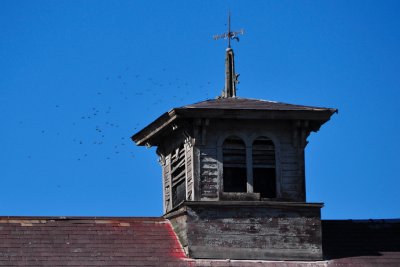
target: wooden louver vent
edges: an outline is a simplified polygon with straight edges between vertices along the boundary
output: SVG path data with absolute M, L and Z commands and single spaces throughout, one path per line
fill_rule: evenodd
M 186 196 L 186 190 L 185 177 L 186 179 L 185 170 L 185 150 L 183 145 L 174 151 L 176 152 L 171 155 L 171 174 L 172 196 L 172 202 L 173 208 L 181 202 L 185 200 Z
M 264 137 L 260 137 L 253 142 L 252 150 L 253 172 L 253 180 L 254 192 L 260 193 L 262 198 L 276 198 L 276 167 L 275 148 L 274 144 L 270 138 Z
M 253 167 L 258 168 L 275 168 L 275 148 L 273 142 L 269 139 L 265 137 L 256 140 L 253 144 Z
M 224 192 L 246 192 L 247 188 L 246 160 L 246 148 L 244 142 L 240 138 L 232 136 L 226 139 L 223 145 L 223 188 Z
M 236 137 L 231 137 L 225 141 L 223 147 L 223 161 L 224 167 L 246 167 L 246 153 L 245 146 L 242 140 Z

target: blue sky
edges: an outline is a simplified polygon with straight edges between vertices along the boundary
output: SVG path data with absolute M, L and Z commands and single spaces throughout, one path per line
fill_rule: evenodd
M 220 94 L 224 84 L 224 54 L 226 42 L 213 40 L 212 35 L 225 32 L 227 10 L 232 9 L 232 29 L 244 28 L 246 33 L 234 46 L 237 72 L 241 74 L 238 96 L 271 100 L 290 103 L 338 108 L 339 112 L 316 133 L 310 135 L 306 153 L 307 200 L 311 202 L 325 202 L 321 217 L 326 219 L 373 218 L 399 218 L 399 137 L 400 33 L 400 1 L 0 1 L 0 215 L 83 216 L 157 216 L 162 214 L 161 173 L 154 150 L 135 146 L 129 137 L 163 113 L 173 108 L 211 98 Z

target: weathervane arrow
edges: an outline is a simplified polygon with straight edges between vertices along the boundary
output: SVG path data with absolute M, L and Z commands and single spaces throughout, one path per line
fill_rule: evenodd
M 229 10 L 228 17 L 228 30 L 226 33 L 215 35 L 213 37 L 214 40 L 223 39 L 227 39 L 228 41 L 228 48 L 230 48 L 230 40 L 235 40 L 239 41 L 238 35 L 240 34 L 243 35 L 245 30 L 241 29 L 238 31 L 231 31 L 230 28 L 230 12 Z

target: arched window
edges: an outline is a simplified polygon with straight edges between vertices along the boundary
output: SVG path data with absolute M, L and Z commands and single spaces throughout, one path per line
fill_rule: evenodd
M 223 192 L 247 192 L 247 182 L 246 159 L 246 148 L 244 142 L 240 138 L 235 136 L 231 136 L 226 139 L 223 144 Z
M 171 154 L 171 174 L 172 196 L 172 206 L 174 207 L 176 206 L 186 199 L 186 185 L 185 181 L 186 176 L 185 171 L 185 151 L 183 144 Z
M 270 138 L 264 137 L 260 137 L 253 142 L 252 152 L 253 166 L 253 187 L 254 192 L 259 193 L 262 198 L 276 198 L 276 169 L 275 148 L 274 144 Z

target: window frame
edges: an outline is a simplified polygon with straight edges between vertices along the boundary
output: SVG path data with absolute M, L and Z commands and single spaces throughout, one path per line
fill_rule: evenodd
M 217 141 L 218 172 L 219 180 L 219 196 L 220 200 L 229 199 L 230 192 L 224 192 L 223 179 L 224 181 L 223 172 L 223 145 L 226 139 L 233 136 L 240 138 L 244 142 L 246 149 L 247 190 L 247 192 L 238 192 L 233 194 L 240 195 L 245 195 L 240 197 L 240 199 L 253 200 L 261 200 L 260 193 L 254 193 L 253 166 L 253 143 L 259 138 L 265 137 L 269 139 L 273 142 L 275 150 L 275 171 L 276 197 L 271 199 L 277 199 L 281 197 L 281 175 L 280 144 L 278 140 L 274 134 L 267 132 L 260 132 L 254 133 L 249 136 L 245 135 L 241 132 L 231 131 L 220 137 Z
M 222 145 L 222 191 L 232 193 L 248 193 L 248 179 L 247 168 L 248 170 L 247 161 L 247 148 L 246 144 L 243 139 L 234 135 L 226 137 Z M 237 172 L 242 171 L 244 172 L 243 177 L 239 177 L 245 184 L 238 186 L 243 187 L 244 191 L 234 191 L 228 190 L 224 184 L 228 180 L 225 176 L 224 171 L 229 168 L 237 169 Z M 230 163 L 226 162 L 226 154 L 231 154 L 227 156 L 234 159 L 234 161 Z M 229 139 L 230 143 L 226 144 Z M 230 178 L 232 179 L 238 179 L 237 178 Z
M 274 196 L 268 197 L 262 196 L 262 190 L 260 190 L 260 199 L 277 199 L 277 173 L 276 168 L 277 164 L 276 153 L 276 147 L 274 141 L 270 138 L 264 135 L 263 136 L 259 136 L 253 140 L 251 152 L 252 162 L 251 166 L 252 170 L 253 188 L 254 192 L 256 185 L 260 180 L 257 179 L 256 183 L 256 173 L 257 173 L 256 169 L 260 169 L 264 172 L 261 179 L 265 179 L 264 182 L 268 184 L 268 179 L 271 179 L 272 173 L 269 177 L 267 173 L 273 169 L 273 178 L 272 183 L 275 187 L 271 190 Z M 263 157 L 260 165 L 260 161 L 256 154 L 257 151 L 263 151 L 259 156 Z M 272 145 L 273 153 L 269 153 L 270 151 L 269 145 Z M 273 163 L 271 164 L 267 164 L 269 160 Z M 268 156 L 273 157 L 272 159 L 269 159 L 268 160 Z M 264 189 L 264 193 L 269 190 Z M 263 145 L 259 143 L 265 142 Z M 267 188 L 271 188 L 268 185 Z M 256 142 L 259 142 L 257 145 Z

